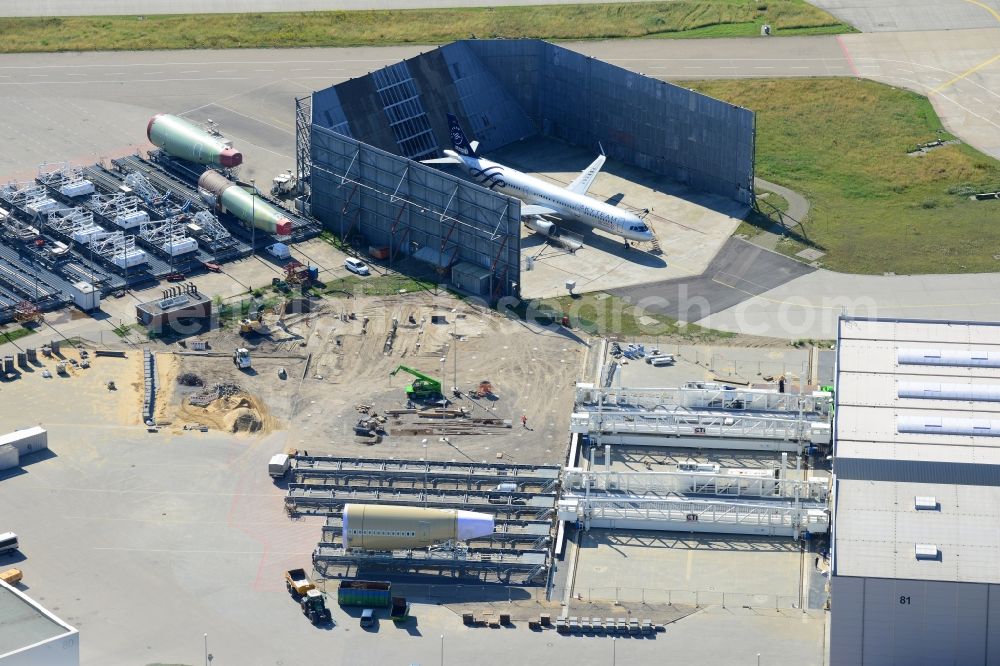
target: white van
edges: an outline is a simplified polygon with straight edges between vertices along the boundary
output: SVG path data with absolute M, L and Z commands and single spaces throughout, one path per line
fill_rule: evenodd
M 16 534 L 12 532 L 8 532 L 0 534 L 0 553 L 17 550 L 19 547 L 18 538 Z
M 370 274 L 370 271 L 366 264 L 355 258 L 347 258 L 345 261 L 345 268 L 350 271 L 359 275 L 365 276 Z
M 265 250 L 274 257 L 281 260 L 290 258 L 291 254 L 288 245 L 281 243 L 275 243 L 266 247 Z
M 494 490 L 494 492 L 505 493 L 510 493 L 517 492 L 518 488 L 518 484 L 511 482 L 504 482 L 498 484 Z
M 647 358 L 647 363 L 648 363 L 655 367 L 661 367 L 666 366 L 673 365 L 675 361 L 673 356 L 669 355 L 663 355 L 659 356 Z

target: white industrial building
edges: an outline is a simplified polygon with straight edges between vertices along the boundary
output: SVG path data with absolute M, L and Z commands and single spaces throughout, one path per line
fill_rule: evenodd
M 839 325 L 835 422 L 834 519 L 832 542 L 830 665 L 845 666 L 896 664 L 1000 664 L 1000 324 L 842 318 Z
M 80 666 L 78 630 L 61 620 L 17 589 L 0 580 L 0 666 Z

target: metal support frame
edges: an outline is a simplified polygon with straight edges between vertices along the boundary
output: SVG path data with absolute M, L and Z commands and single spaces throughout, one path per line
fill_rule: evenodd
M 507 212 L 510 206 L 509 201 L 505 206 L 498 219 L 498 222 L 491 236 L 491 240 L 495 240 L 498 234 L 499 229 L 503 222 L 506 217 Z
M 389 199 L 390 203 L 395 203 L 397 197 L 396 196 L 398 193 L 400 188 L 405 181 L 409 172 L 409 165 L 407 165 L 403 172 L 397 185 L 395 189 Z
M 750 415 L 767 413 L 788 415 L 803 414 L 810 418 L 826 420 L 832 411 L 833 399 L 832 395 L 820 392 L 803 394 L 783 393 L 773 389 L 757 389 L 711 385 L 700 388 L 693 386 L 654 388 L 613 387 L 595 388 L 591 385 L 577 383 L 575 401 L 578 406 L 592 406 L 600 402 L 606 407 L 663 411 L 673 407 L 694 410 L 722 409 Z
M 799 503 L 738 502 L 719 500 L 701 500 L 684 498 L 642 497 L 593 494 L 588 497 L 576 495 L 565 497 L 576 501 L 576 518 L 594 527 L 602 527 L 613 524 L 620 528 L 671 531 L 692 531 L 782 535 L 795 537 L 804 532 L 824 533 L 829 529 L 830 519 L 828 511 L 815 505 Z
M 348 182 L 348 177 L 353 166 L 355 162 L 361 153 L 360 147 L 355 153 L 350 163 L 347 168 L 341 176 L 341 187 Z M 355 190 L 360 183 L 356 181 L 353 181 Z
M 389 262 L 397 261 L 400 252 L 409 253 L 403 244 L 411 245 L 414 238 L 426 232 L 428 245 L 444 253 L 453 247 L 460 260 L 469 260 L 481 265 L 492 265 L 492 272 L 512 270 L 503 254 L 510 234 L 505 232 L 503 242 L 496 243 L 514 204 L 506 199 L 499 205 L 482 203 L 482 210 L 505 210 L 495 225 L 490 218 L 489 226 L 483 225 L 482 214 L 458 215 L 455 211 L 455 202 L 460 199 L 462 187 L 477 187 L 464 181 L 440 183 L 428 186 L 442 199 L 440 205 L 430 203 L 403 190 L 413 189 L 413 174 L 421 166 L 326 129 L 316 126 L 312 135 L 320 161 L 311 166 L 317 179 L 331 183 L 323 192 L 323 208 L 332 212 L 326 223 L 339 224 L 341 238 L 347 241 L 350 234 L 359 227 L 367 238 L 369 232 L 376 234 L 378 241 L 391 247 Z M 369 167 L 377 171 L 363 179 L 354 174 L 355 164 L 361 164 L 367 173 Z M 499 283 L 499 294 L 504 294 L 510 287 L 510 280 L 504 279 Z M 348 186 L 343 197 L 334 195 L 331 189 Z M 497 275 L 492 275 L 489 293 L 498 293 L 495 289 Z M 473 238 L 462 235 L 458 246 L 455 233 L 466 230 Z M 382 210 L 387 202 L 397 207 L 396 212 Z M 415 219 L 414 212 L 419 212 L 419 218 L 428 222 L 426 228 Z M 317 206 L 317 192 L 313 191 L 313 205 Z M 500 251 L 492 251 L 488 248 L 495 243 Z M 359 206 L 359 217 L 350 209 Z M 447 177 L 434 170 L 434 177 Z M 481 240 L 493 241 L 484 247 Z M 466 247 L 476 248 L 471 252 L 466 251 Z
M 740 470 L 733 473 L 707 474 L 684 472 L 630 472 L 585 470 L 581 468 L 566 468 L 564 476 L 563 489 L 568 492 L 583 492 L 588 486 L 592 492 L 622 493 L 637 496 L 706 495 L 731 498 L 756 498 L 802 500 L 825 504 L 829 496 L 830 485 L 828 480 L 801 480 L 776 477 L 771 469 Z
M 358 190 L 359 184 L 355 183 L 348 197 L 344 199 L 344 203 L 341 209 L 341 216 L 346 215 L 348 207 L 351 205 L 353 199 L 354 193 Z
M 311 167 L 310 149 L 311 141 L 311 113 L 312 99 L 310 95 L 295 99 L 295 139 L 296 161 L 296 193 L 300 195 L 309 193 L 307 189 L 310 185 Z
M 408 224 L 398 236 L 399 240 L 393 248 L 392 241 L 396 236 L 394 232 L 390 238 L 390 263 L 394 260 L 400 249 L 405 247 L 409 239 L 412 228 Z
M 505 235 L 503 239 L 491 265 L 490 270 L 492 272 L 494 271 L 496 266 L 505 247 L 508 237 Z

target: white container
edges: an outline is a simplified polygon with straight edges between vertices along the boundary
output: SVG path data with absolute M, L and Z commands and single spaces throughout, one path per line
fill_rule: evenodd
M 18 449 L 11 444 L 0 445 L 0 470 L 10 469 L 18 466 L 20 457 Z
M 6 435 L 0 436 L 0 447 L 8 443 L 18 450 L 19 454 L 22 456 L 48 448 L 47 441 L 47 431 L 38 426 L 14 431 Z
M 73 289 L 72 293 L 75 306 L 86 312 L 100 308 L 100 291 L 94 287 L 90 282 L 81 281 L 72 284 Z
M 92 194 L 95 192 L 95 187 L 89 180 L 80 180 L 74 182 L 66 183 L 59 188 L 59 192 L 65 196 L 70 197 L 74 197 Z
M 124 229 L 132 229 L 150 221 L 149 215 L 144 211 L 136 211 L 115 217 L 114 223 L 118 226 Z
M 82 243 L 89 243 L 96 236 L 106 233 L 104 229 L 96 225 L 93 224 L 74 231 L 71 236 L 75 242 Z
M 198 247 L 197 241 L 192 238 L 186 237 L 169 241 L 162 246 L 163 250 L 172 256 L 178 256 L 187 253 L 196 251 Z
M 124 254 L 114 256 L 112 260 L 114 264 L 122 268 L 131 268 L 146 263 L 147 259 L 145 251 L 140 250 L 134 250 Z
M 60 204 L 51 198 L 43 198 L 25 206 L 26 211 L 34 215 L 49 212 L 60 207 Z

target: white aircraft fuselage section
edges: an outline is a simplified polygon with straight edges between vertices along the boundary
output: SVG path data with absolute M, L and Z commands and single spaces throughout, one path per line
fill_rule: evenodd
M 573 192 L 535 177 L 483 158 L 460 155 L 451 151 L 443 152 L 460 159 L 474 179 L 484 187 L 517 198 L 529 205 L 536 205 L 551 209 L 560 217 L 572 219 L 630 240 L 645 242 L 653 240 L 652 233 L 641 219 L 635 214 L 589 196 Z

